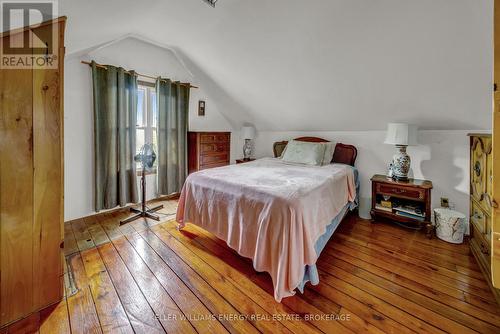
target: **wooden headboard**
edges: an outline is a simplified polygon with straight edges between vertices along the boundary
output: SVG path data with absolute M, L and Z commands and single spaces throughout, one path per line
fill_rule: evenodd
M 340 143 L 337 143 L 335 149 L 333 157 L 332 162 L 337 163 L 342 163 L 354 166 L 356 159 L 357 155 L 357 151 L 356 147 L 352 145 L 348 145 Z M 279 157 L 288 143 L 288 141 L 283 141 L 274 143 L 273 148 L 274 156 Z M 315 137 L 300 137 L 293 140 L 299 141 L 310 142 L 328 142 L 330 141 L 321 138 Z

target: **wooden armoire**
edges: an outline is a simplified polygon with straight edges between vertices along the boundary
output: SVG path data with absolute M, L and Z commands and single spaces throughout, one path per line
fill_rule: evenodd
M 62 17 L 30 27 L 19 29 L 1 34 L 2 43 L 14 41 L 42 40 L 56 56 L 50 69 L 37 67 L 25 68 L 0 67 L 0 327 L 27 316 L 61 300 L 63 296 L 63 164 L 63 77 L 64 55 L 64 32 L 66 18 Z M 34 51 L 24 44 L 22 54 L 39 56 L 38 51 Z M 48 50 L 44 57 L 49 60 Z
M 500 290 L 492 287 L 491 280 L 491 273 L 492 253 L 491 249 L 492 239 L 492 219 L 494 202 L 493 197 L 493 143 L 491 134 L 469 134 L 470 140 L 470 239 L 469 243 L 472 252 L 476 258 L 481 268 L 489 282 L 496 299 L 500 302 Z

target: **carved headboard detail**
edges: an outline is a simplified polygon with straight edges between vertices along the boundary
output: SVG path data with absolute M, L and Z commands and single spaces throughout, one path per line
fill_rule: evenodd
M 342 163 L 354 166 L 357 156 L 357 151 L 356 146 L 339 143 L 337 143 L 335 149 L 333 157 L 332 162 L 337 163 Z M 289 141 L 283 141 L 279 142 L 274 142 L 273 146 L 274 157 L 280 157 L 288 142 Z M 299 141 L 310 142 L 328 142 L 330 141 L 317 137 L 300 137 L 293 140 Z

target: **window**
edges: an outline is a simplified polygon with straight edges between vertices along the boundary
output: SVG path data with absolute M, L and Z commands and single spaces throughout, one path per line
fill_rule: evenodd
M 156 106 L 157 102 L 156 91 L 154 85 L 144 84 L 138 84 L 137 109 L 136 141 L 136 150 L 137 154 L 145 143 L 152 143 L 156 149 L 157 145 L 157 108 Z M 137 169 L 141 168 L 140 163 L 137 163 Z

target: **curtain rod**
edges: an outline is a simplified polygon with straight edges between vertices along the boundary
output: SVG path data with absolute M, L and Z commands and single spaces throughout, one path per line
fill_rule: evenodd
M 190 88 L 198 89 L 199 87 L 191 85 L 190 83 L 184 83 L 177 81 L 176 81 L 172 83 L 177 83 L 184 86 L 188 86 Z M 157 77 L 150 76 L 148 75 L 142 74 L 135 72 L 136 75 L 142 77 L 153 79 L 157 80 Z M 100 64 L 96 63 L 96 66 L 102 68 L 107 69 L 107 66 L 105 65 Z M 91 66 L 92 64 L 91 62 L 83 61 L 80 62 L 83 64 L 85 64 Z M 127 73 L 131 73 L 130 71 L 126 71 Z M 166 81 L 167 80 L 161 79 L 162 81 Z

